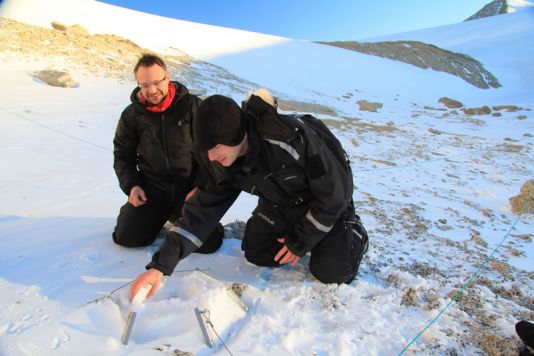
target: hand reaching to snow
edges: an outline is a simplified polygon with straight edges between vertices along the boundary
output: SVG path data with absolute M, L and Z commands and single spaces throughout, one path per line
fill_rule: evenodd
M 136 279 L 132 285 L 130 289 L 130 300 L 133 300 L 140 288 L 146 284 L 150 284 L 153 286 L 147 296 L 147 299 L 154 295 L 160 286 L 163 275 L 163 273 L 155 269 L 149 269 L 149 270 L 139 275 Z
M 284 245 L 275 256 L 273 259 L 281 264 L 284 264 L 291 263 L 292 267 L 296 265 L 300 259 L 300 257 L 294 254 L 289 250 L 285 244 L 285 240 L 284 238 L 277 238 L 278 242 L 283 243 Z
M 131 190 L 129 195 L 128 202 L 134 206 L 134 207 L 138 207 L 146 203 L 147 200 L 146 195 L 144 191 L 141 187 L 137 186 L 133 186 Z

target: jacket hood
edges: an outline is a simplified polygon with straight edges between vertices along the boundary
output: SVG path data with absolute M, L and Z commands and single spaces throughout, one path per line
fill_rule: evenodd
M 294 131 L 283 123 L 280 119 L 277 109 L 265 101 L 260 97 L 252 94 L 249 99 L 241 104 L 244 112 L 256 119 L 253 125 L 262 136 L 266 136 L 271 138 L 284 139 L 294 135 Z

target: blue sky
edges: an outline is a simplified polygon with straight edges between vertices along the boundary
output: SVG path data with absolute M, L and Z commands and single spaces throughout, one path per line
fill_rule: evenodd
M 475 13 L 492 0 L 384 0 L 380 1 L 336 0 L 274 0 L 266 1 L 244 0 L 200 0 L 196 1 L 164 0 L 147 1 L 143 0 L 99 0 L 102 2 L 168 17 L 202 23 L 300 39 L 333 41 L 334 40 L 352 40 L 402 32 L 460 22 Z

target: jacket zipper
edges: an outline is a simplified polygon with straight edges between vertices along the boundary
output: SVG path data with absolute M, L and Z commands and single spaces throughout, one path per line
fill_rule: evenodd
M 163 113 L 161 117 L 162 129 L 162 135 L 163 151 L 165 159 L 166 166 L 168 173 L 171 178 L 171 202 L 175 197 L 175 191 L 174 182 L 172 181 L 172 177 L 170 169 L 170 164 L 168 156 L 168 151 L 166 137 L 165 120 L 165 116 Z

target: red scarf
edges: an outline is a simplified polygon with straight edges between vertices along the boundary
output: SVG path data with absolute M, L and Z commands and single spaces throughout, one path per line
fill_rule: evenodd
M 169 81 L 168 93 L 167 95 L 159 104 L 155 105 L 148 102 L 146 100 L 143 96 L 141 92 L 139 92 L 139 96 L 141 104 L 142 104 L 149 110 L 153 112 L 162 112 L 166 110 L 171 104 L 174 98 L 176 93 L 176 89 L 174 85 L 170 82 Z

